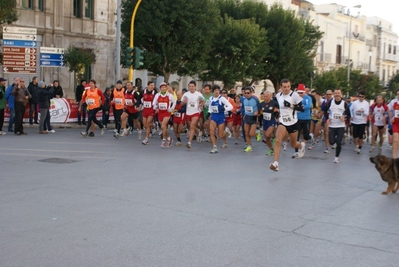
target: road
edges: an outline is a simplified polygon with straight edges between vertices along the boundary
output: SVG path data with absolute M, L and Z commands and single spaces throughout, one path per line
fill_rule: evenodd
M 27 129 L 28 136 L 0 135 L 0 266 L 174 266 L 349 266 L 397 266 L 399 261 L 399 194 L 381 195 L 386 186 L 369 160 L 369 145 L 365 145 L 361 155 L 353 153 L 353 146 L 345 145 L 338 164 L 333 164 L 334 154 L 323 154 L 324 147 L 320 144 L 312 151 L 308 151 L 303 159 L 291 159 L 293 150 L 281 153 L 280 172 L 271 172 L 267 166 L 274 160 L 266 154 L 266 147 L 260 142 L 255 143 L 253 153 L 243 153 L 243 144 L 234 145 L 231 139 L 228 149 L 219 149 L 219 154 L 208 154 L 212 146 L 208 143 L 194 144 L 191 151 L 184 147 L 161 148 L 159 138 L 151 139 L 148 146 L 142 145 L 135 135 L 115 140 L 110 131 L 92 138 L 83 138 L 79 133 L 82 129 L 56 129 L 57 133 L 39 136 L 36 129 Z M 383 154 L 390 155 L 389 147 L 385 144 Z

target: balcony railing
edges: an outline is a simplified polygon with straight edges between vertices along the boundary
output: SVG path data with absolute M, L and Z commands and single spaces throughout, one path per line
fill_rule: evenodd
M 387 53 L 383 54 L 383 60 L 387 60 L 392 61 L 399 62 L 399 55 L 395 54 L 394 54 Z
M 332 54 L 330 53 L 321 53 L 318 58 L 318 61 L 321 62 L 332 63 Z

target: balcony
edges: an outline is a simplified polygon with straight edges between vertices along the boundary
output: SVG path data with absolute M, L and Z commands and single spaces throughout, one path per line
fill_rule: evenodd
M 399 62 L 399 55 L 396 54 L 384 53 L 382 59 L 385 60 L 390 61 Z

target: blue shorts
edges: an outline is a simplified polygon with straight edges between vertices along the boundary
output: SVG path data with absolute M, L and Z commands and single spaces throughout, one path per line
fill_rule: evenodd
M 222 115 L 224 116 L 212 116 L 211 114 L 211 120 L 214 121 L 215 121 L 215 122 L 218 126 L 224 123 L 225 123 L 225 117 L 223 113 Z
M 276 125 L 276 120 L 263 120 L 262 124 L 263 126 L 263 130 L 265 131 L 270 127 L 275 127 Z

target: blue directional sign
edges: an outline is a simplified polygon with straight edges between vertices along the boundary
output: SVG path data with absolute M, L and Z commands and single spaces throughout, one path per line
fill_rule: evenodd
M 18 47 L 33 47 L 33 48 L 37 46 L 37 42 L 36 41 L 32 41 L 14 40 L 3 40 L 3 46 Z
M 48 47 L 40 47 L 40 66 L 45 67 L 61 67 L 65 66 L 64 61 L 64 49 L 62 48 Z
M 64 66 L 64 62 L 59 60 L 45 60 L 41 59 L 40 62 L 40 66 L 47 67 L 62 67 Z

